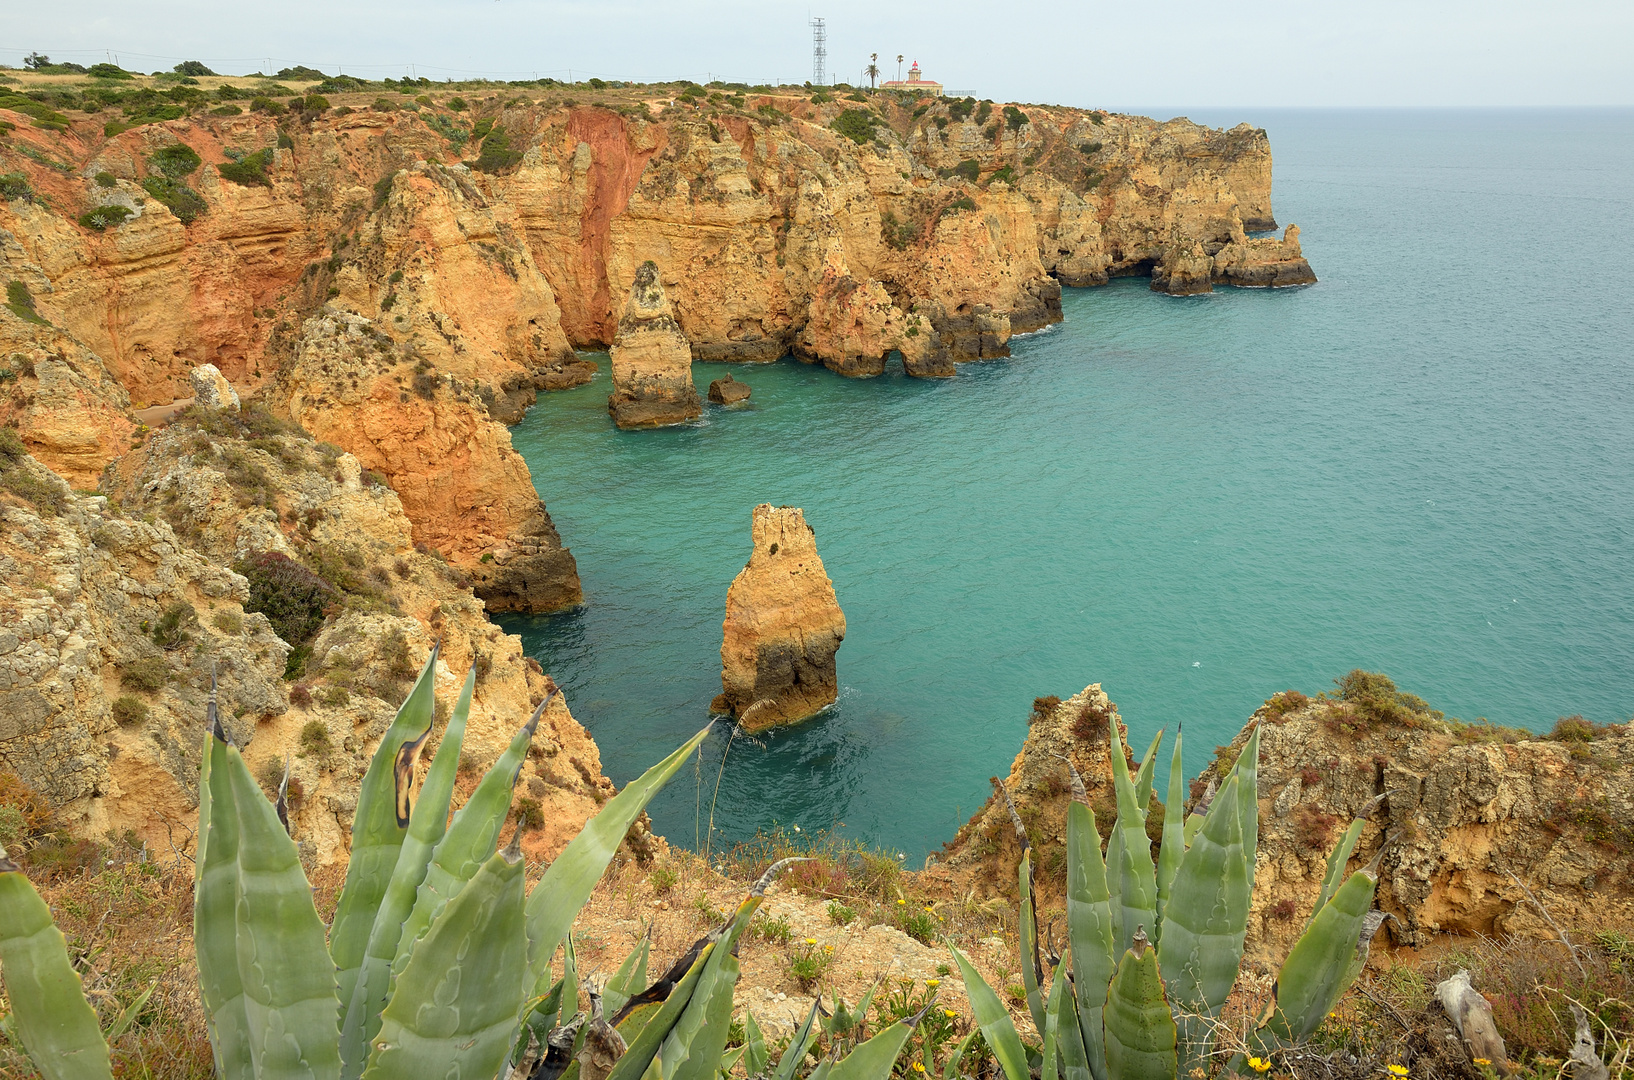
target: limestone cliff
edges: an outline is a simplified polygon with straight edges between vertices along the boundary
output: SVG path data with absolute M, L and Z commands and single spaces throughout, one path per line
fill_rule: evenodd
M 681 423 L 697 417 L 702 409 L 691 376 L 692 350 L 674 318 L 655 263 L 647 261 L 637 270 L 610 352 L 614 392 L 609 399 L 609 410 L 619 428 L 655 427 Z
M 1248 936 L 1249 953 L 1262 959 L 1281 956 L 1299 935 L 1320 888 L 1326 857 L 1350 820 L 1369 815 L 1350 865 L 1352 871 L 1382 857 L 1376 906 L 1395 917 L 1385 932 L 1399 944 L 1421 945 L 1431 932 L 1548 937 L 1555 935 L 1538 903 L 1565 927 L 1634 926 L 1634 878 L 1625 855 L 1634 834 L 1634 727 L 1597 728 L 1578 720 L 1563 722 L 1556 738 L 1446 722 L 1413 697 L 1309 699 L 1290 691 L 1272 698 L 1189 787 L 1188 810 L 1212 779 L 1225 774 L 1255 728 L 1260 731 L 1260 842 Z M 1038 698 L 1024 743 L 1005 782 L 1030 837 L 1040 875 L 1064 874 L 1065 812 L 1071 789 L 1064 760 L 1075 763 L 1103 830 L 1116 814 L 1107 755 L 1107 725 L 1120 718 L 1097 684 L 1067 700 Z M 979 890 L 1013 892 L 1020 848 L 1003 799 L 996 794 L 959 831 L 940 856 L 950 872 Z M 1161 798 L 1164 778 L 1160 766 L 1155 794 Z
M 400 497 L 352 456 L 260 414 L 215 413 L 194 409 L 110 468 L 102 487 L 131 517 L 154 517 L 211 564 L 250 574 L 246 602 L 279 611 L 275 677 L 284 674 L 287 646 L 296 646 L 288 704 L 234 732 L 253 768 L 281 763 L 289 752 L 298 793 L 291 820 L 319 863 L 341 858 L 358 778 L 434 640 L 441 642 L 436 690 L 445 714 L 470 666 L 479 673 L 463 753 L 478 770 L 495 758 L 551 684 L 536 663 L 524 656 L 520 640 L 492 625 L 458 569 L 416 547 Z M 542 805 L 546 825 L 528 840 L 532 857 L 551 857 L 611 793 L 594 743 L 559 700 L 543 719 L 518 792 Z M 165 804 L 172 817 L 188 808 L 191 789 L 183 775 Z M 267 618 L 254 614 L 246 619 L 264 627 Z M 291 611 L 304 603 L 305 621 Z
M 837 699 L 836 653 L 847 629 L 844 617 L 816 548 L 815 536 L 799 508 L 756 506 L 752 518 L 753 549 L 748 563 L 728 588 L 721 654 L 723 692 L 713 701 L 711 710 L 734 716 L 745 730 L 754 731 L 807 718 Z

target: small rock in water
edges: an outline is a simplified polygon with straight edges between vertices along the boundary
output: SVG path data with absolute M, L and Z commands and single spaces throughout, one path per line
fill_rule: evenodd
M 737 381 L 729 373 L 722 378 L 712 381 L 708 390 L 708 399 L 712 402 L 720 404 L 732 404 L 750 397 L 751 389 L 748 385 Z

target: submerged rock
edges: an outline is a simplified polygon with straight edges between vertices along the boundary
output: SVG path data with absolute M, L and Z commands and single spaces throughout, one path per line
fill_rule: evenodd
M 702 409 L 691 378 L 691 346 L 672 313 L 671 305 L 658 278 L 658 266 L 649 260 L 638 269 L 610 353 L 615 391 L 609 399 L 609 410 L 620 428 L 654 427 L 682 423 L 698 416 Z
M 749 561 L 728 589 L 721 656 L 723 692 L 714 699 L 712 711 L 733 716 L 745 730 L 755 731 L 807 718 L 837 699 L 836 653 L 846 632 L 845 619 L 816 548 L 814 532 L 805 522 L 801 508 L 761 505 L 753 509 L 753 549 Z
M 746 384 L 736 381 L 729 372 L 722 378 L 711 382 L 708 391 L 708 397 L 711 402 L 722 404 L 731 404 L 750 398 L 751 388 Z

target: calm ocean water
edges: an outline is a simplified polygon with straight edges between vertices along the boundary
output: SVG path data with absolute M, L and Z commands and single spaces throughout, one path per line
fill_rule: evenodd
M 837 707 L 793 731 L 729 743 L 726 725 L 654 807 L 658 830 L 687 847 L 707 837 L 712 801 L 716 847 L 775 822 L 832 828 L 919 856 L 948 839 L 1020 747 L 1032 698 L 1103 683 L 1139 740 L 1184 721 L 1192 771 L 1275 690 L 1317 691 L 1354 666 L 1384 671 L 1452 716 L 1544 729 L 1564 713 L 1622 721 L 1634 705 L 1634 111 L 1206 111 L 1191 118 L 1225 126 L 1246 118 L 1269 129 L 1276 160 L 1274 207 L 1280 222 L 1297 222 L 1320 285 L 1291 291 L 1220 290 L 1205 298 L 1162 298 L 1135 279 L 1065 295 L 1066 323 L 1015 342 L 1012 360 L 965 366 L 956 380 L 847 380 L 793 361 L 729 368 L 754 388 L 750 410 L 708 409 L 696 427 L 619 434 L 607 418 L 608 376 L 542 400 L 513 435 L 585 580 L 586 607 L 568 615 L 502 620 L 562 683 L 615 781 L 624 783 L 703 724 L 718 681 L 724 591 L 747 557 L 750 510 L 758 502 L 803 506 L 848 620 Z M 700 388 L 729 367 L 696 365 Z

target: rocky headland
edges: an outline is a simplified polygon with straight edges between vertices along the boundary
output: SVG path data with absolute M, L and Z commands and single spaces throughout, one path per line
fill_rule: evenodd
M 846 632 L 845 618 L 816 548 L 815 534 L 800 508 L 761 505 L 752 511 L 752 556 L 728 589 L 721 651 L 723 692 L 712 701 L 711 711 L 732 716 L 743 730 L 754 732 L 808 718 L 838 699 L 836 655 Z

